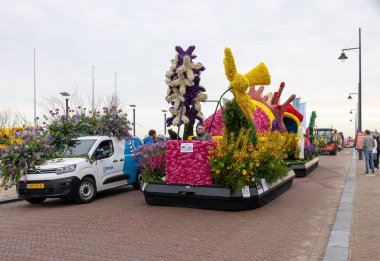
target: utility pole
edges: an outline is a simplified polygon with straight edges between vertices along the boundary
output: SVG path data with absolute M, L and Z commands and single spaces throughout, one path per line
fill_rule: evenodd
M 115 96 L 117 92 L 117 72 L 115 72 Z
M 36 108 L 36 50 L 34 47 L 34 126 L 36 129 L 37 125 L 37 121 Z
M 95 92 L 94 89 L 94 66 L 92 66 L 92 113 L 94 113 L 95 106 L 94 97 Z

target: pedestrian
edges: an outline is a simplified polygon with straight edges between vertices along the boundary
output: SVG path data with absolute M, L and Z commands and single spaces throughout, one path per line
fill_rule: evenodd
M 196 131 L 197 135 L 192 139 L 197 140 L 212 140 L 212 136 L 213 135 L 206 133 L 205 129 L 205 125 L 201 123 L 200 122 L 197 126 Z
M 165 138 L 164 135 L 160 134 L 157 136 L 157 142 L 165 142 Z
M 365 130 L 365 136 L 363 136 L 362 143 L 362 148 L 364 152 L 365 159 L 365 163 L 366 173 L 365 171 L 366 176 L 374 176 L 374 166 L 373 155 L 373 151 L 375 144 L 373 137 L 371 135 L 369 130 Z M 369 170 L 370 167 L 372 171 L 372 175 L 370 175 L 368 174 Z
M 156 131 L 152 129 L 148 132 L 149 136 L 147 136 L 146 139 L 145 137 L 143 141 L 145 146 L 145 144 L 153 144 L 157 142 L 157 138 Z
M 377 150 L 378 144 L 375 136 L 373 134 L 374 143 L 373 154 L 374 168 L 377 169 L 378 169 L 377 153 Z
M 379 164 L 380 147 L 380 140 L 379 136 L 376 136 L 376 141 L 378 146 L 377 147 L 377 154 L 376 157 L 377 155 L 376 159 Z

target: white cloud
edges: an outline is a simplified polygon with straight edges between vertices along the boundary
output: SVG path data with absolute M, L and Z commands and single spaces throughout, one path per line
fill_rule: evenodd
M 168 1 L 1 1 L 0 6 L 0 80 L 1 101 L 0 109 L 15 108 L 32 118 L 33 112 L 33 48 L 37 48 L 37 86 L 38 100 L 51 96 L 59 97 L 59 92 L 66 90 L 70 92 L 76 87 L 85 99 L 91 95 L 92 75 L 91 67 L 95 64 L 95 88 L 97 97 L 105 97 L 114 91 L 114 72 L 118 73 L 118 91 L 126 104 L 136 104 L 137 132 L 141 137 L 151 128 L 156 128 L 158 132 L 163 132 L 163 116 L 161 109 L 169 108 L 164 99 L 166 91 L 164 76 L 175 54 L 174 45 L 196 45 L 197 60 L 205 65 L 206 69 L 202 76 L 201 84 L 206 87 L 209 98 L 216 99 L 227 87 L 222 61 L 224 46 L 232 47 L 239 71 L 246 72 L 261 61 L 267 63 L 274 83 L 266 89 L 275 91 L 281 81 L 285 81 L 287 86 L 283 94 L 285 98 L 294 93 L 307 103 L 308 118 L 312 109 L 318 113 L 317 126 L 333 126 L 351 135 L 355 126 L 350 123 L 349 109 L 355 106 L 355 102 L 346 100 L 348 92 L 356 92 L 358 79 L 358 60 L 355 52 L 346 52 L 349 57 L 345 64 L 340 64 L 337 58 L 344 47 L 353 39 L 349 47 L 356 47 L 358 43 L 357 33 L 358 27 L 362 27 L 363 61 L 363 128 L 376 129 L 380 124 L 380 116 L 377 112 L 377 98 L 380 94 L 377 81 L 380 74 L 380 52 L 377 45 L 380 40 L 380 9 L 376 1 L 330 1 L 326 0 L 301 2 L 293 0 L 257 1 Z M 205 116 L 213 112 L 214 104 L 204 104 Z

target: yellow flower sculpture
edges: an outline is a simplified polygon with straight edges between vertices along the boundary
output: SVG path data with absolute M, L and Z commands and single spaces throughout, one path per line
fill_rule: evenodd
M 243 112 L 249 119 L 253 119 L 252 115 L 252 111 L 256 110 L 256 106 L 255 104 L 247 93 L 248 87 L 256 85 L 269 85 L 271 82 L 270 75 L 267 68 L 264 63 L 261 63 L 254 68 L 245 75 L 238 73 L 236 67 L 234 59 L 232 52 L 230 48 L 225 48 L 225 56 L 224 61 L 225 73 L 227 78 L 230 82 L 230 88 Z

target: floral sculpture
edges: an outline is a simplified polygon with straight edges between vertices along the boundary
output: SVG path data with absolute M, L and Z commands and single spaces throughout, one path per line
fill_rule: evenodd
M 176 126 L 184 124 L 194 123 L 196 119 L 202 122 L 204 117 L 201 110 L 201 102 L 205 102 L 208 96 L 204 93 L 205 89 L 199 85 L 201 72 L 205 70 L 204 66 L 200 63 L 194 63 L 193 61 L 196 57 L 193 53 L 195 46 L 190 46 L 185 52 L 181 47 L 177 46 L 176 49 L 177 53 L 175 57 L 171 62 L 172 64 L 170 68 L 166 73 L 166 83 L 168 87 L 166 100 L 172 107 L 168 110 L 171 112 L 172 116 L 167 119 L 167 126 L 173 125 Z
M 252 120 L 252 111 L 256 111 L 256 106 L 255 104 L 246 92 L 249 86 L 260 85 L 269 85 L 271 82 L 270 75 L 267 68 L 264 63 L 261 63 L 251 70 L 251 71 L 244 75 L 237 72 L 236 66 L 232 52 L 230 48 L 225 48 L 225 54 L 224 63 L 225 73 L 227 78 L 230 82 L 230 88 L 242 110 L 247 117 Z
M 304 127 L 300 126 L 298 128 L 298 158 L 302 160 L 305 158 L 304 153 L 305 141 L 303 133 L 303 128 Z
M 297 95 L 292 95 L 282 104 L 280 104 L 280 100 L 282 92 L 285 87 L 285 83 L 283 81 L 280 85 L 280 86 L 278 91 L 274 93 L 270 100 L 268 95 L 261 96 L 264 90 L 264 87 L 260 87 L 257 91 L 254 86 L 250 88 L 249 93 L 250 97 L 255 100 L 264 104 L 267 109 L 271 111 L 271 112 L 274 116 L 276 120 L 275 124 L 278 124 L 278 127 L 279 131 L 283 132 L 287 132 L 288 131 L 284 123 L 284 118 L 287 109 L 290 104 L 294 99 Z
M 224 61 L 225 71 L 227 78 L 230 82 L 230 88 L 245 115 L 254 122 L 258 131 L 263 132 L 268 130 L 284 132 L 292 132 L 296 133 L 298 128 L 304 117 L 296 110 L 290 104 L 296 96 L 293 93 L 284 103 L 280 104 L 280 100 L 282 92 L 286 84 L 282 82 L 277 92 L 263 95 L 264 87 L 262 86 L 256 88 L 255 85 L 266 85 L 270 84 L 270 76 L 267 67 L 261 63 L 245 75 L 237 73 L 235 62 L 231 50 L 226 47 Z M 213 135 L 222 135 L 223 123 L 223 117 L 220 109 L 216 114 L 214 118 L 213 126 L 211 126 L 212 116 L 205 120 L 205 124 L 209 132 Z M 249 89 L 247 94 L 248 87 Z

